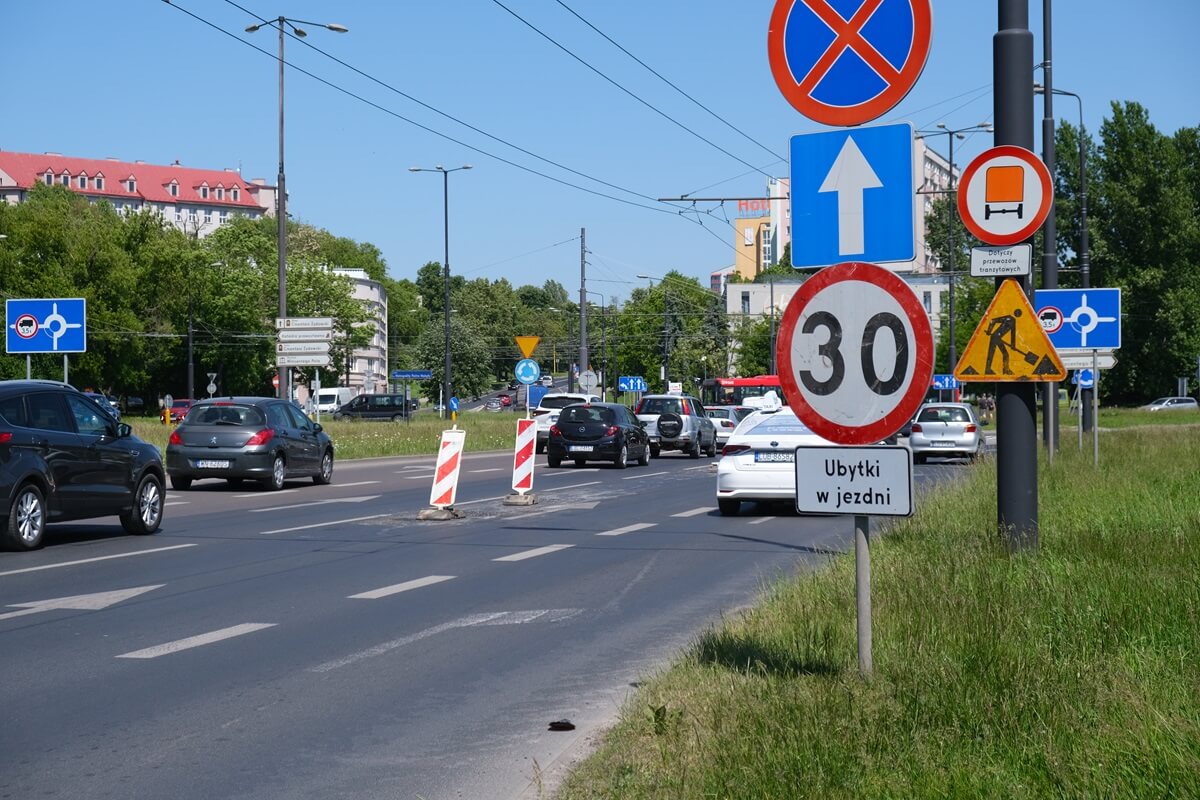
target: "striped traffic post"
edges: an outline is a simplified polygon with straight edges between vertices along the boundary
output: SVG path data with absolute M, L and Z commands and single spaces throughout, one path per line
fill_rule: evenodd
M 422 510 L 418 515 L 418 519 L 452 519 L 462 516 L 451 507 L 455 501 L 466 431 L 455 428 L 443 431 L 431 490 L 430 503 L 431 508 Z
M 536 421 L 530 418 L 517 420 L 517 431 L 514 455 L 512 488 L 515 493 L 506 497 L 504 503 L 508 505 L 528 505 L 536 503 L 536 497 L 532 493 L 535 459 L 535 450 L 537 430 Z

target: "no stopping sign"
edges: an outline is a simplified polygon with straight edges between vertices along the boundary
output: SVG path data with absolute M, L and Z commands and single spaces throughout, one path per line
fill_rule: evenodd
M 931 384 L 933 369 L 933 338 L 927 314 L 911 288 L 892 272 L 869 263 L 850 262 L 823 269 L 803 284 L 784 311 L 777 343 L 777 361 L 781 386 L 797 417 L 820 436 L 838 444 L 857 445 L 875 443 L 895 433 L 919 408 Z

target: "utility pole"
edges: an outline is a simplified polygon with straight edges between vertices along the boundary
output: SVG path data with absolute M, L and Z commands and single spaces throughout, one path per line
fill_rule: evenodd
M 773 375 L 777 375 L 776 344 L 776 328 L 774 292 L 774 281 L 773 276 L 769 278 L 770 292 L 769 300 L 770 304 L 770 326 L 769 349 L 769 374 Z
M 670 349 L 670 295 L 669 290 L 664 284 L 663 288 L 664 294 L 663 339 L 663 354 L 662 371 L 663 393 L 669 392 L 669 371 Z
M 589 359 L 587 329 L 587 312 L 588 308 L 586 292 L 586 229 L 581 227 L 581 234 L 580 271 L 581 275 L 580 292 L 580 343 L 579 368 L 581 373 L 589 368 Z
M 1035 389 L 1030 382 L 998 382 L 997 387 L 997 490 L 998 530 L 1012 552 L 1036 548 L 1038 543 L 1037 435 Z M 1028 150 L 1033 150 L 1033 36 L 1029 28 L 1029 0 L 998 0 L 998 31 L 993 38 L 993 68 L 995 145 L 1017 145 Z M 1031 278 L 1021 278 L 1023 290 L 1029 294 Z M 1005 279 L 998 277 L 995 284 L 998 291 Z
M 1053 111 L 1052 48 L 1052 0 L 1043 0 L 1043 74 L 1044 80 L 1042 134 L 1043 142 L 1043 160 L 1052 177 L 1055 173 L 1055 121 Z M 1057 243 L 1055 205 L 1052 198 L 1047 217 L 1043 226 L 1042 283 L 1044 289 L 1058 289 Z M 1048 459 L 1051 463 L 1058 448 L 1058 382 L 1048 382 L 1043 385 L 1043 439 Z

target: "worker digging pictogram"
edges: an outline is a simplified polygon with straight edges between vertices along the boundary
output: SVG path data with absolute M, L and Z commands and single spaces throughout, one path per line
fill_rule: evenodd
M 1001 286 L 980 322 L 955 369 L 954 376 L 963 381 L 1060 381 L 1067 376 L 1061 361 L 1019 283 L 1008 279 Z

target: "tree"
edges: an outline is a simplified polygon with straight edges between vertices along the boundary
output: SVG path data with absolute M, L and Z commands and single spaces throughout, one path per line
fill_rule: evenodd
M 491 388 L 492 351 L 471 322 L 452 314 L 451 323 L 452 391 L 460 398 L 482 395 Z M 416 345 L 417 360 L 433 371 L 433 378 L 425 384 L 428 396 L 436 399 L 444 376 L 444 331 L 442 325 L 430 325 L 421 333 Z

